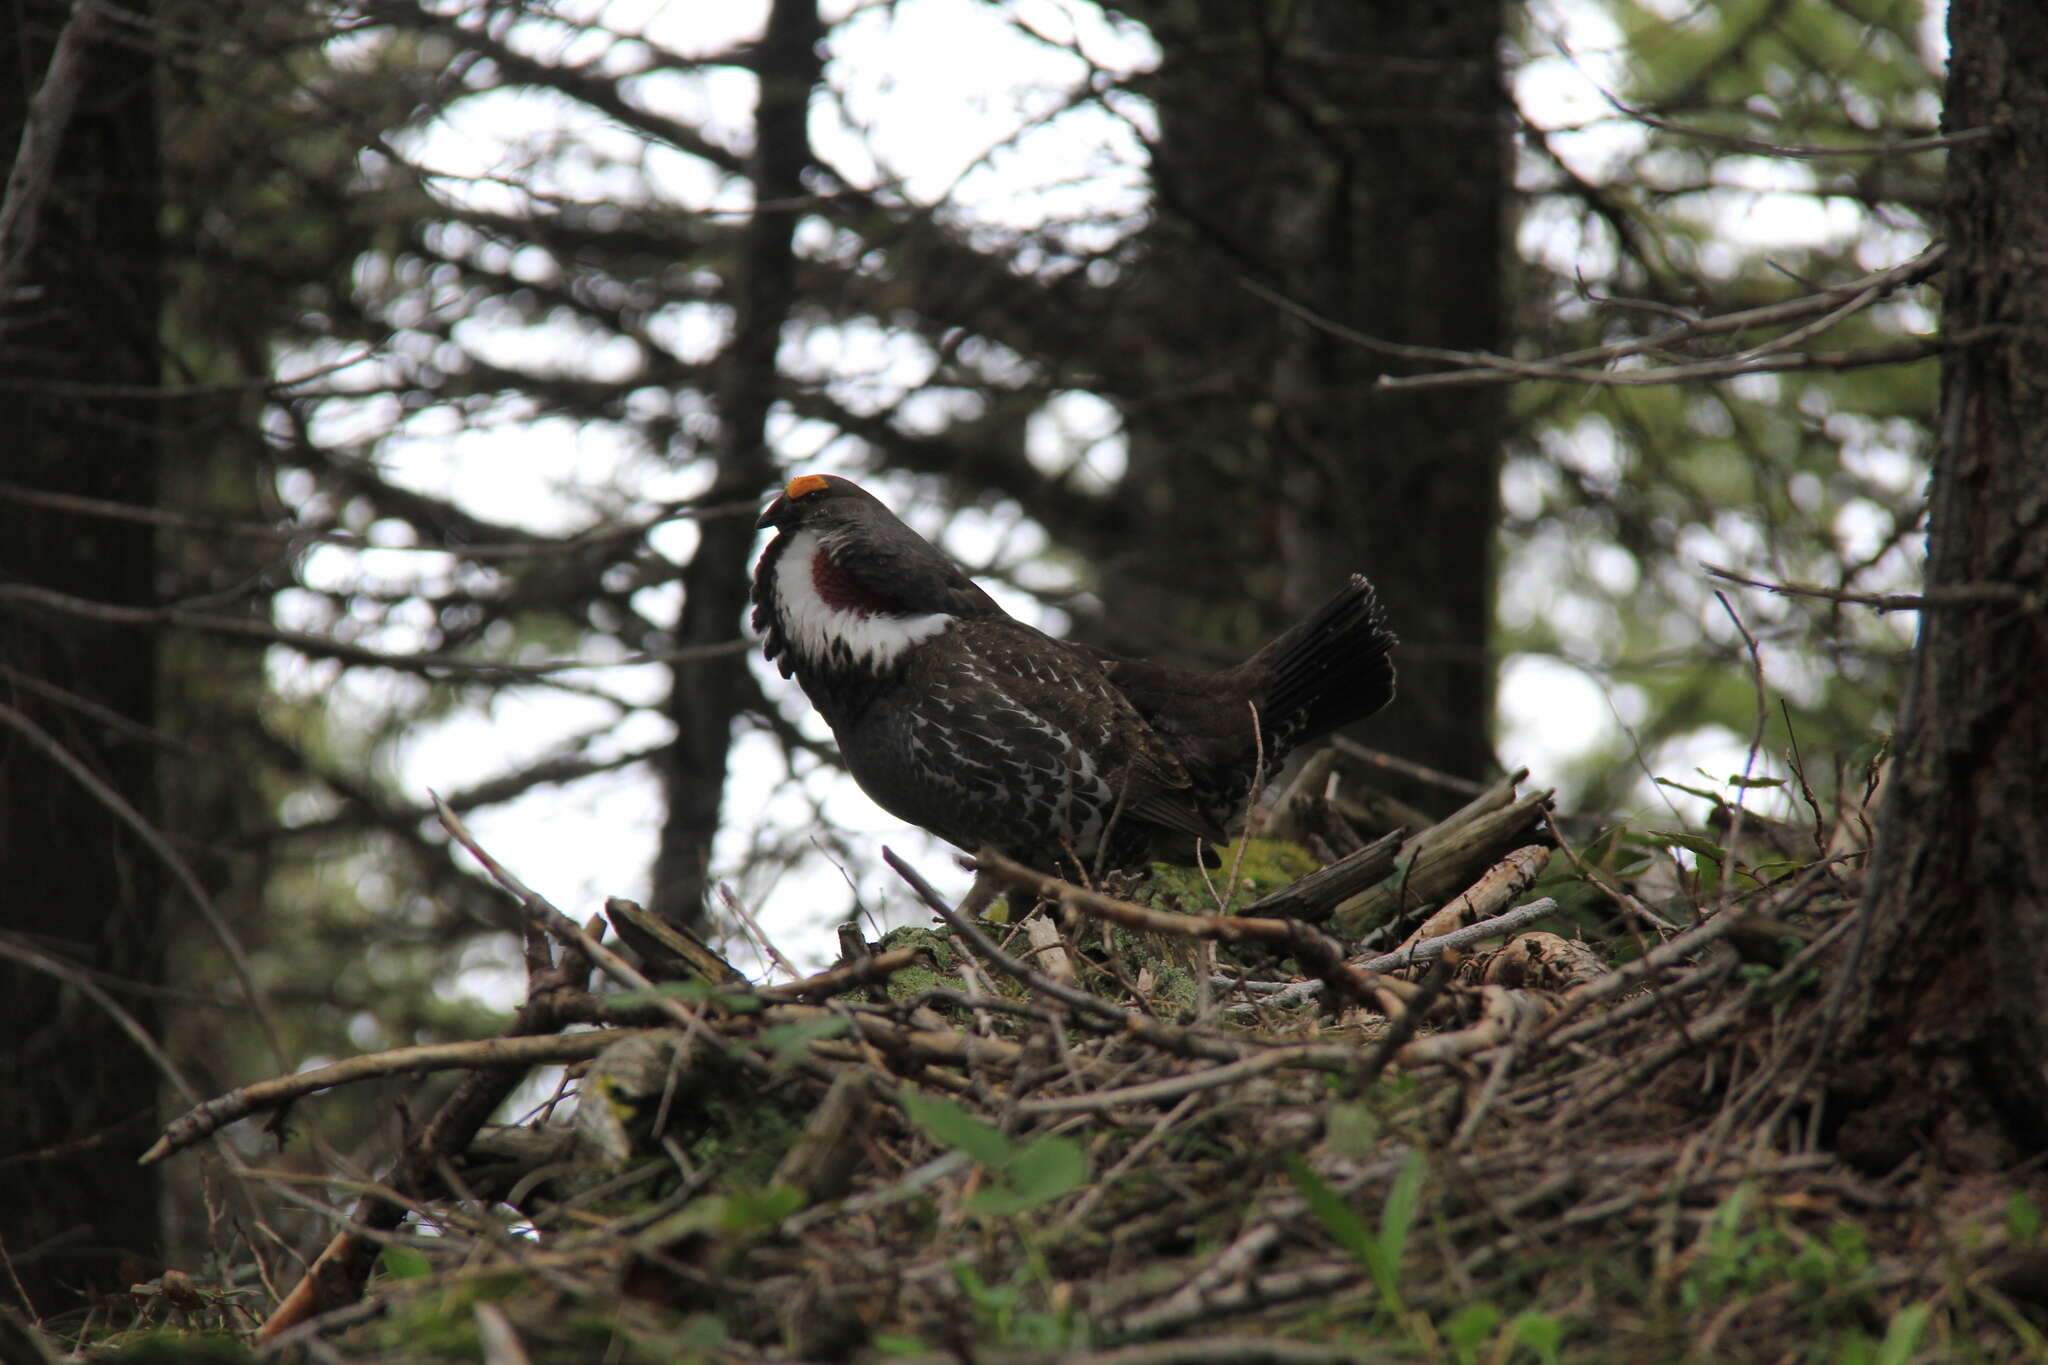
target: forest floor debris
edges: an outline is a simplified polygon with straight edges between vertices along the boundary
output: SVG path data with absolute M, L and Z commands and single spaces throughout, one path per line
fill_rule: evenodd
M 1559 855 L 1546 792 L 1517 797 L 1518 773 L 1436 827 L 1372 840 L 1330 802 L 1292 790 L 1273 820 L 1331 862 L 1273 888 L 1232 886 L 1258 848 L 1132 887 L 1074 888 L 988 854 L 978 869 L 1008 889 L 1017 924 L 962 919 L 908 863 L 889 857 L 937 923 L 854 946 L 831 972 L 766 987 L 746 984 L 695 938 L 674 939 L 625 901 L 609 907 L 632 960 L 546 903 L 443 815 L 523 908 L 529 998 L 502 1038 L 381 1053 L 239 1088 L 174 1121 L 150 1159 L 214 1140 L 225 1125 L 369 1075 L 454 1068 L 464 1077 L 377 1180 L 358 1188 L 326 1250 L 256 1332 L 246 1303 L 166 1277 L 137 1291 L 146 1322 L 229 1332 L 265 1357 L 329 1360 L 1102 1361 L 2038 1359 L 2047 1254 L 2037 1189 L 1944 1181 L 1916 1168 L 1866 1175 L 1830 1154 L 1825 1062 L 1837 968 L 1858 923 L 1860 848 L 1765 872 L 1703 838 L 1665 847 L 1666 893 L 1649 895 L 1652 837 L 1605 836 Z M 535 1064 L 572 1062 L 573 1098 L 525 1126 L 486 1122 Z

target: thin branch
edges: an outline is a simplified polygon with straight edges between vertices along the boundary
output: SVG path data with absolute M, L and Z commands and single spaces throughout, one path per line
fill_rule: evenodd
M 974 858 L 977 871 L 988 871 L 1007 883 L 1086 914 L 1144 932 L 1229 943 L 1257 942 L 1295 958 L 1324 985 L 1355 1001 L 1371 1001 L 1375 984 L 1368 975 L 1345 963 L 1342 944 L 1304 921 L 1219 914 L 1196 914 L 1161 911 L 1098 893 L 1041 873 L 986 849 Z
M 1228 1040 L 1200 1035 L 1190 1030 L 1168 1027 L 1149 1017 L 1050 978 L 1003 951 L 971 920 L 958 914 L 916 869 L 885 846 L 883 859 L 955 933 L 961 941 L 1003 973 L 1036 992 L 1141 1040 L 1181 1055 L 1228 1061 L 1241 1057 L 1246 1049 Z
M 202 1103 L 167 1125 L 163 1135 L 140 1159 L 140 1164 L 151 1165 L 250 1114 L 280 1108 L 304 1096 L 345 1085 L 386 1076 L 462 1068 L 518 1066 L 586 1060 L 616 1042 L 666 1029 L 604 1029 L 565 1034 L 546 1034 L 410 1046 L 359 1055 L 334 1064 L 246 1085 Z
M 383 668 L 436 678 L 493 681 L 545 679 L 557 673 L 722 658 L 745 653 L 754 643 L 742 638 L 694 647 L 636 653 L 602 661 L 562 659 L 526 664 L 486 662 L 434 650 L 404 655 L 375 650 L 311 632 L 291 630 L 256 620 L 194 612 L 178 607 L 130 607 L 86 599 L 25 584 L 0 584 L 0 600 L 13 600 L 62 614 L 115 625 L 168 626 L 238 637 L 286 647 L 306 656 Z
M 0 956 L 63 981 L 105 1011 L 151 1060 L 175 1089 L 190 1103 L 199 1104 L 198 1092 L 140 1022 L 92 979 L 92 974 L 66 961 L 43 952 L 12 934 L 0 935 Z
M 1387 972 L 1437 958 L 1447 951 L 1456 951 L 1485 939 L 1510 935 L 1535 922 L 1558 913 L 1557 901 L 1544 897 L 1451 932 L 1395 951 L 1351 964 L 1361 972 Z M 1294 982 L 1261 998 L 1256 1004 L 1235 1005 L 1225 1012 L 1242 1018 L 1267 1005 L 1289 1005 L 1321 996 L 1324 988 L 1320 980 Z M 1211 983 L 1220 987 L 1233 987 L 1238 984 L 1228 978 L 1214 978 Z
M 1852 605 L 1869 606 L 1880 612 L 1983 605 L 2011 605 L 2028 614 L 2040 613 L 2048 603 L 2048 596 L 2008 583 L 1976 583 L 1936 586 L 1919 595 L 1861 593 L 1801 583 L 1775 583 L 1748 577 L 1701 560 L 1701 567 L 1714 577 L 1788 597 L 1806 597 Z
M 1239 286 L 1319 330 L 1379 355 L 1457 367 L 1451 371 L 1407 376 L 1381 376 L 1375 387 L 1383 389 L 1428 388 L 1544 380 L 1611 386 L 1634 386 L 1725 379 L 1745 374 L 1814 369 L 1843 369 L 1921 359 L 1976 338 L 1932 338 L 1847 352 L 1772 354 L 1769 343 L 1732 356 L 1691 363 L 1622 371 L 1587 366 L 1657 353 L 1692 340 L 1827 319 L 1831 324 L 1868 307 L 1895 290 L 1924 282 L 1940 270 L 1946 249 L 1938 242 L 1908 261 L 1846 283 L 1789 300 L 1695 320 L 1629 341 L 1526 361 L 1489 353 L 1397 344 L 1364 333 L 1245 278 Z
M 1935 151 L 2008 136 L 2011 130 L 1996 126 L 1982 126 L 1936 134 L 1894 139 L 1881 142 L 1840 145 L 1781 143 L 1687 126 L 1627 104 L 1602 87 L 1601 93 L 1611 106 L 1629 118 L 1660 131 L 1754 155 L 1787 160 L 1811 160 L 1883 158 Z
M 163 835 L 132 803 L 26 714 L 0 702 L 0 724 L 14 730 L 81 785 L 137 837 L 165 867 L 200 912 L 227 955 L 245 999 L 279 1067 L 290 1064 L 279 1034 L 264 1003 L 253 969 L 237 936 L 189 866 Z
M 57 40 L 42 83 L 30 103 L 4 191 L 0 193 L 0 309 L 13 300 L 40 234 L 43 209 L 54 181 L 61 147 L 86 81 L 89 47 L 103 35 L 108 13 L 97 0 L 76 0 Z

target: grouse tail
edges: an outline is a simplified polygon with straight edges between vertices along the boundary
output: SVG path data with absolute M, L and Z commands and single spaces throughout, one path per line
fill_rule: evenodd
M 1344 587 L 1318 609 L 1260 650 L 1244 667 L 1270 677 L 1258 701 L 1260 724 L 1268 753 L 1284 752 L 1381 710 L 1395 695 L 1395 669 L 1389 653 L 1397 638 L 1385 627 L 1383 609 L 1370 582 L 1355 573 Z

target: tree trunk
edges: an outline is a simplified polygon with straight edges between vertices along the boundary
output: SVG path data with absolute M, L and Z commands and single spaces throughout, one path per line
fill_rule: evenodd
M 1492 768 L 1490 618 L 1503 408 L 1494 392 L 1377 393 L 1376 378 L 1411 368 L 1312 325 L 1243 287 L 1253 283 L 1356 331 L 1397 343 L 1495 351 L 1502 345 L 1507 113 L 1497 65 L 1503 18 L 1499 6 L 1367 6 L 1323 0 L 1288 7 L 1246 6 L 1226 0 L 1163 0 L 1124 7 L 1151 26 L 1163 56 L 1148 86 L 1161 123 L 1152 165 L 1157 207 L 1131 301 L 1152 342 L 1148 391 L 1127 408 L 1130 451 L 1124 553 L 1104 566 L 1109 646 L 1142 655 L 1194 640 L 1215 648 L 1209 663 L 1240 658 L 1361 570 L 1377 583 L 1402 641 L 1396 725 L 1367 726 L 1366 738 L 1418 761 L 1471 778 Z
M 822 71 L 822 29 L 815 0 L 777 0 L 754 56 L 760 90 L 755 123 L 756 150 L 750 167 L 756 203 L 774 206 L 757 211 L 745 234 L 741 260 L 729 279 L 735 330 L 720 360 L 718 474 L 709 503 L 744 500 L 764 492 L 776 468 L 766 440 L 771 407 L 780 387 L 777 357 L 783 331 L 797 297 L 793 236 L 812 154 L 806 133 L 809 103 Z M 694 928 L 704 923 L 707 870 L 719 822 L 734 721 L 756 699 L 742 656 L 681 661 L 675 670 L 668 710 L 679 733 L 661 763 L 668 808 L 656 861 L 651 909 L 668 920 Z M 685 600 L 677 634 L 679 647 L 700 649 L 725 643 L 742 631 L 752 572 L 746 555 L 754 537 L 752 517 L 727 517 L 701 521 L 699 544 L 684 575 Z
M 23 288 L 0 304 L 0 382 L 5 388 L 5 489 L 0 494 L 0 919 L 10 941 L 0 991 L 0 1226 L 12 1276 L 0 1276 L 0 1299 L 13 1302 L 17 1281 L 33 1313 L 47 1316 L 148 1274 L 158 1239 L 158 1183 L 135 1160 L 156 1133 L 159 1078 L 149 1060 L 80 981 L 104 989 L 146 1029 L 155 1030 L 152 1000 L 133 988 L 159 983 L 161 868 L 115 805 L 144 822 L 157 819 L 154 719 L 158 670 L 151 636 L 40 610 L 8 586 L 133 607 L 154 602 L 155 547 L 148 525 L 65 509 L 51 495 L 151 508 L 159 478 L 155 405 L 131 396 L 159 382 L 158 180 L 154 97 L 146 5 L 116 6 L 116 37 L 83 48 L 75 111 L 55 144 L 54 174 L 23 269 L 1 271 Z M 77 9 L 59 0 L 19 0 L 0 16 L 0 157 L 17 158 L 30 96 L 20 75 L 47 72 L 59 30 Z M 77 976 L 68 982 L 24 964 L 24 954 L 69 964 Z
M 1952 49 L 1946 120 L 1950 132 L 1995 127 L 2000 135 L 1951 149 L 1946 208 L 1949 250 L 1942 329 L 1954 345 L 1943 364 L 1941 442 L 1932 478 L 1926 583 L 1935 604 L 1924 612 L 1868 891 L 1869 937 L 1860 961 L 1860 1062 L 1843 1081 L 1844 1098 L 1852 1107 L 1839 1142 L 1846 1157 L 1884 1169 L 1931 1141 L 1936 1158 L 1959 1169 L 2004 1164 L 2048 1140 L 2048 680 L 2048 325 L 2048 31 L 2033 0 L 1955 0 L 1949 18 Z

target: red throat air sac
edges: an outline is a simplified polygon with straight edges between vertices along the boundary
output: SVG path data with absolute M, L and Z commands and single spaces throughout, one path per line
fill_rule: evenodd
M 836 611 L 849 611 L 865 617 L 903 614 L 898 605 L 859 582 L 831 557 L 830 552 L 820 549 L 812 558 L 811 570 L 813 585 L 819 597 L 827 606 Z

